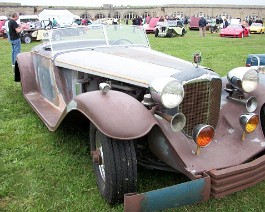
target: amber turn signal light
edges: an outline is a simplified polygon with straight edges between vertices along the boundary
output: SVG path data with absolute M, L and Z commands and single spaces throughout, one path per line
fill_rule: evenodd
M 253 113 L 248 113 L 250 114 L 245 114 L 241 115 L 239 121 L 241 126 L 243 130 L 242 140 L 246 139 L 245 138 L 245 133 L 251 133 L 255 130 L 259 123 L 259 119 L 258 115 L 257 115 Z
M 201 146 L 202 147 L 205 147 L 210 144 L 214 136 L 214 128 L 212 126 L 208 125 L 198 124 L 200 125 L 196 125 L 193 129 L 193 138 L 197 145 L 197 147 L 196 154 L 199 155 Z

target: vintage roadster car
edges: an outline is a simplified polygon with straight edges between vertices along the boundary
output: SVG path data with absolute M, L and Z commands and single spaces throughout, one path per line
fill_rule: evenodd
M 240 24 L 232 24 L 230 25 L 226 28 L 220 30 L 220 36 L 223 37 L 228 37 L 241 38 L 245 37 L 250 36 L 249 28 L 246 27 Z
M 51 28 L 50 26 L 47 26 L 47 22 L 46 20 L 42 20 L 41 23 L 42 27 L 40 28 L 31 28 L 23 30 L 20 34 L 20 37 L 22 42 L 27 44 L 32 42 L 33 41 L 39 41 L 43 40 L 45 35 Z M 55 33 L 55 30 L 53 34 L 53 39 L 59 41 L 62 37 L 73 36 L 78 36 L 83 34 L 85 30 L 85 28 L 80 26 L 79 28 L 68 26 L 70 27 L 66 27 L 62 28 L 63 27 L 55 28 L 57 29 Z M 64 29 L 67 28 L 67 30 Z
M 33 48 L 31 52 L 20 53 L 15 64 L 15 81 L 21 82 L 24 97 L 49 129 L 54 132 L 65 118 L 83 117 L 89 121 L 89 138 L 94 170 L 100 192 L 107 202 L 114 203 L 124 199 L 124 207 L 126 211 L 149 211 L 165 209 L 208 200 L 210 197 L 218 198 L 246 188 L 265 179 L 265 141 L 264 137 L 265 129 L 265 76 L 252 67 L 241 67 L 231 70 L 226 77 L 221 77 L 211 69 L 199 65 L 201 54 L 194 54 L 194 61 L 190 62 L 152 50 L 150 46 L 143 28 L 129 25 L 115 27 L 106 25 L 92 30 L 88 27 L 83 35 L 63 37 L 59 42 L 53 39 L 56 30 L 50 32 L 45 42 Z M 148 168 L 178 172 L 187 176 L 191 180 L 184 183 L 144 193 L 137 194 L 137 164 Z
M 27 30 L 23 30 L 20 34 L 20 37 L 22 42 L 28 44 L 32 42 L 33 41 L 40 41 L 44 38 L 43 35 L 43 34 L 47 33 L 47 31 L 43 29 L 25 29 Z
M 178 20 L 168 20 L 164 22 L 157 22 L 157 24 L 155 30 L 155 37 L 170 37 L 170 38 L 178 35 L 183 36 L 185 35 L 187 31 L 186 31 L 182 22 Z

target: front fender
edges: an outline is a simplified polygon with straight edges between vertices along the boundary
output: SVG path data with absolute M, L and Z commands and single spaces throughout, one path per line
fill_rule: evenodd
M 124 93 L 116 91 L 110 91 L 105 95 L 100 91 L 92 91 L 94 92 L 89 92 L 79 95 L 74 98 L 74 102 L 76 103 L 76 109 L 85 115 L 101 132 L 107 136 L 117 139 L 126 139 L 126 140 L 139 138 L 147 134 L 157 122 L 153 115 L 147 108 L 134 98 Z

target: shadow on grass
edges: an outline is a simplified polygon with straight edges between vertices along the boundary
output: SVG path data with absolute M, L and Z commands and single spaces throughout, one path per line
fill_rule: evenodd
M 71 112 L 65 118 L 62 122 L 57 130 L 53 133 L 54 139 L 53 138 L 54 143 L 53 143 L 56 147 L 60 148 L 67 149 L 70 154 L 78 154 L 78 152 L 84 154 L 84 153 L 89 154 L 90 149 L 89 148 L 89 127 L 90 123 L 89 122 L 83 115 L 78 112 Z

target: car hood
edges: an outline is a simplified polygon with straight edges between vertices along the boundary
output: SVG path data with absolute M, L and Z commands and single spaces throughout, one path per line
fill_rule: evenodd
M 190 62 L 161 53 L 145 47 L 108 47 L 104 48 L 100 48 L 78 51 L 66 52 L 55 55 L 55 65 L 59 67 L 85 72 L 90 74 L 124 82 L 144 87 L 148 87 L 151 81 L 164 77 L 173 77 L 184 83 L 195 78 L 200 78 L 203 76 L 208 77 L 214 73 L 202 67 L 197 67 Z
M 264 27 L 258 26 L 252 26 L 251 25 L 250 30 L 259 30 L 263 28 Z
M 227 33 L 238 32 L 242 32 L 243 30 L 242 29 L 234 28 L 224 28 L 226 29 L 222 29 L 221 32 L 222 33 Z

